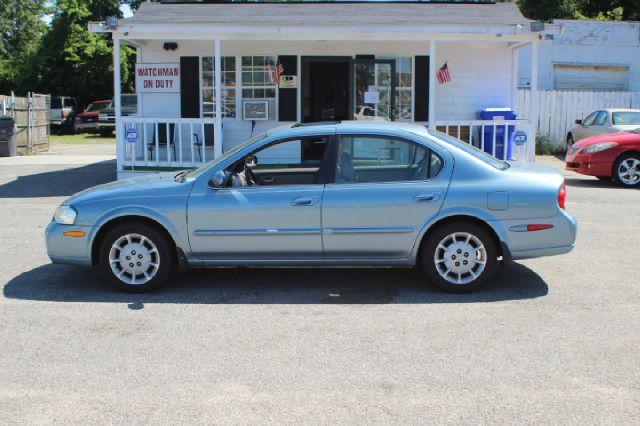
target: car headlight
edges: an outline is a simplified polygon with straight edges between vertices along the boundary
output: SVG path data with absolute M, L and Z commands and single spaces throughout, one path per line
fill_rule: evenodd
M 57 208 L 54 216 L 54 220 L 59 224 L 66 225 L 74 225 L 77 217 L 77 213 L 75 209 L 70 206 L 62 205 Z
M 594 153 L 599 152 L 613 148 L 619 145 L 618 143 L 614 142 L 602 142 L 604 143 L 599 143 L 585 148 L 583 151 L 585 153 Z

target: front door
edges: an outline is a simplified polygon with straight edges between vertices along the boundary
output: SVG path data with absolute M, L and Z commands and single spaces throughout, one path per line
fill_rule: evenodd
M 324 249 L 326 259 L 356 260 L 361 259 L 407 259 L 411 254 L 415 242 L 426 223 L 439 212 L 447 191 L 453 164 L 446 151 L 438 152 L 415 142 L 391 136 L 371 135 L 346 135 L 339 135 L 334 180 L 325 187 L 322 212 Z
M 296 260 L 322 259 L 321 212 L 324 183 L 322 164 L 330 136 L 315 136 L 283 140 L 274 143 L 251 154 L 229 168 L 231 187 L 214 189 L 208 187 L 194 188 L 189 200 L 188 211 L 189 238 L 193 255 L 197 258 L 211 261 L 240 260 L 254 261 L 283 259 Z
M 356 120 L 394 121 L 396 113 L 395 108 L 396 85 L 395 78 L 396 74 L 395 69 L 395 61 L 391 60 L 359 59 L 354 60 L 354 74 L 355 78 L 354 95 L 354 104 L 353 119 Z
M 302 57 L 302 94 L 303 122 L 341 121 L 350 119 L 350 98 L 351 94 L 350 75 L 351 57 L 329 57 L 325 58 L 313 57 Z

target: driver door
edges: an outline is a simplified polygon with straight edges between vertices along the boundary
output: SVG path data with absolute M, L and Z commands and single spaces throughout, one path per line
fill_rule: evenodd
M 188 207 L 188 226 L 192 253 L 196 258 L 213 261 L 236 260 L 254 261 L 293 260 L 315 260 L 323 258 L 321 226 L 321 213 L 325 176 L 324 164 L 331 136 L 311 136 L 277 141 L 250 154 L 246 166 L 254 175 L 255 185 L 212 189 L 205 185 L 191 194 Z

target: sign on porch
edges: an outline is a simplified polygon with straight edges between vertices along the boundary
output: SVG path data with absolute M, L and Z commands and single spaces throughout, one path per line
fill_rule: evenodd
M 136 93 L 180 93 L 180 65 L 176 63 L 158 63 L 152 64 L 138 63 L 136 66 Z

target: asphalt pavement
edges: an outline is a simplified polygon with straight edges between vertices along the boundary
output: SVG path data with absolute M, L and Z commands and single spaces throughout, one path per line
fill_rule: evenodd
M 577 216 L 580 226 L 577 248 L 568 255 L 519 262 L 502 271 L 481 292 L 452 296 L 425 285 L 419 273 L 409 269 L 218 269 L 188 272 L 159 294 L 131 295 L 115 291 L 96 269 L 51 264 L 46 255 L 43 232 L 56 206 L 72 193 L 115 178 L 113 154 L 90 151 L 75 160 L 0 162 L 0 396 L 0 424 L 40 423 L 362 423 L 640 423 L 640 191 L 618 188 L 613 184 L 567 172 L 568 210 Z M 549 156 L 538 161 L 561 169 L 563 163 Z

